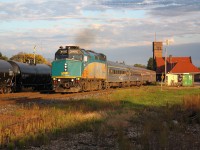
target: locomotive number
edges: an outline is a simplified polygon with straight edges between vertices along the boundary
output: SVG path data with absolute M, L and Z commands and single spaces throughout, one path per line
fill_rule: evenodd
M 65 76 L 69 75 L 69 72 L 61 72 L 62 77 L 63 76 Z

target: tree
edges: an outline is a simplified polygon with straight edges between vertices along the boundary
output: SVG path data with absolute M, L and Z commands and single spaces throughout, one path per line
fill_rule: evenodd
M 152 57 L 150 57 L 148 61 L 147 68 L 148 69 L 152 70 L 156 70 L 156 63 Z
M 5 55 L 4 57 L 0 51 L 0 59 L 4 60 L 8 60 L 8 59 Z
M 144 65 L 140 64 L 134 64 L 134 67 L 144 68 L 148 68 Z
M 18 54 L 11 57 L 10 60 L 13 60 L 19 62 L 27 62 L 32 61 L 33 63 L 34 58 L 34 54 L 30 54 L 21 52 L 19 53 Z M 36 64 L 48 64 L 49 65 L 50 64 L 43 56 L 36 54 L 35 56 Z

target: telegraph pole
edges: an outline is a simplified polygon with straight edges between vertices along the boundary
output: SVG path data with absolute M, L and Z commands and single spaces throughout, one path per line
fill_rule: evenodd
M 36 60 L 35 56 L 36 50 L 36 44 L 34 47 L 34 64 L 36 64 Z
M 165 53 L 165 87 L 167 83 L 166 82 L 167 68 L 167 59 L 166 61 L 167 57 L 167 47 L 169 44 L 169 40 L 167 38 L 166 42 Z

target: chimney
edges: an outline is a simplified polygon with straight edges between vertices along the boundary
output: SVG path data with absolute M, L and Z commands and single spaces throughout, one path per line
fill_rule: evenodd
M 190 55 L 189 59 L 190 57 L 190 61 L 192 64 L 192 59 Z
M 172 55 L 169 55 L 169 63 L 172 63 Z

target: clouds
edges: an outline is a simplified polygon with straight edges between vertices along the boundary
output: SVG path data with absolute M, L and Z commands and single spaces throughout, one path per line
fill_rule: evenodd
M 198 0 L 189 0 L 191 1 L 183 0 L 90 0 L 92 1 L 84 0 L 72 0 L 74 1 L 66 0 L 67 1 L 61 0 L 54 1 L 46 0 L 40 0 L 24 1 L 26 0 L 18 1 L 14 0 L 2 3 L 0 3 L 0 17 L 2 20 L 13 19 L 31 19 L 29 20 L 36 19 L 57 19 L 77 17 L 81 17 L 83 11 L 89 10 L 94 12 L 95 11 L 105 11 L 109 9 L 121 9 L 126 10 L 127 8 L 137 10 L 137 9 L 142 10 L 148 10 L 151 15 L 166 16 L 170 16 L 170 17 L 182 15 L 186 13 L 199 12 L 200 10 L 200 4 Z
M 1 3 L 0 6 L 0 15 L 1 21 L 4 20 L 30 20 L 56 19 L 69 18 L 80 14 L 81 7 L 83 7 L 83 5 L 79 0 L 67 1 L 59 0 L 55 1 L 51 1 L 45 0 L 39 1 L 35 0 L 37 1 L 16 1 Z
M 179 0 L 172 0 L 174 1 L 169 1 L 166 5 L 157 7 L 152 10 L 151 13 L 153 15 L 169 17 L 175 17 L 185 15 L 189 15 L 193 14 L 198 13 L 200 12 L 200 3 L 196 0 L 187 1 L 183 0 L 177 1 Z
M 128 53 L 132 54 L 127 61 L 134 63 L 137 57 L 146 64 L 146 55 L 143 59 L 142 57 L 146 50 L 147 55 L 151 54 L 151 43 L 154 39 L 155 31 L 157 34 L 157 39 L 164 41 L 169 38 L 174 40 L 173 46 L 174 45 L 197 43 L 200 41 L 200 5 L 198 0 L 193 0 L 189 1 L 183 0 L 90 0 L 92 1 L 84 0 L 59 0 L 55 1 L 49 0 L 10 0 L 5 2 L 0 2 L 0 39 L 1 43 L 0 47 L 0 51 L 10 56 L 14 53 L 25 51 L 32 52 L 33 46 L 38 44 L 38 53 L 49 55 L 46 57 L 53 57 L 55 50 L 61 45 L 78 45 L 84 48 L 92 49 L 102 51 L 109 55 L 112 54 L 113 59 L 122 56 L 120 49 L 125 49 Z M 174 47 L 177 49 L 181 47 Z

